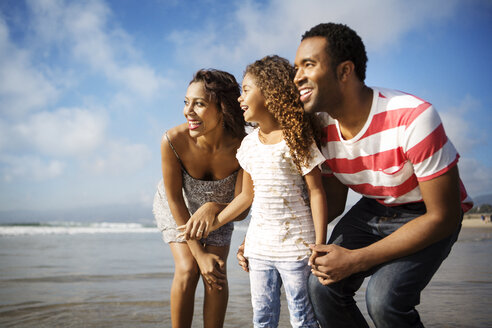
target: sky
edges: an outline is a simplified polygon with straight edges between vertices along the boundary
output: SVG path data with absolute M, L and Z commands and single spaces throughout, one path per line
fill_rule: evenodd
M 256 1 L 100 0 L 76 1 L 50 0 L 0 0 L 0 211 L 30 210 L 34 211 L 79 209 L 95 206 L 137 205 L 151 207 L 156 185 L 161 177 L 160 140 L 164 131 L 185 121 L 183 114 L 183 101 L 187 86 L 195 71 L 202 68 L 214 68 L 231 72 L 240 83 L 245 66 L 266 55 L 277 54 L 293 61 L 302 34 L 317 23 L 334 22 L 347 24 L 362 37 L 368 54 L 367 85 L 398 89 L 426 99 L 437 108 L 449 137 L 460 153 L 459 170 L 464 183 L 471 197 L 492 193 L 492 147 L 490 130 L 492 125 L 492 70 L 490 64 L 492 45 L 492 0 L 428 0 L 424 1 L 384 0 L 363 1 L 287 0 Z

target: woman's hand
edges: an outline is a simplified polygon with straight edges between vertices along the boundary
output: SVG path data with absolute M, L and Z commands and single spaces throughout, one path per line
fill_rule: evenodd
M 226 285 L 227 279 L 225 271 L 225 263 L 218 255 L 211 253 L 204 252 L 196 259 L 202 276 L 208 289 L 216 288 L 220 290 Z
M 200 207 L 190 218 L 185 225 L 180 225 L 177 229 L 183 232 L 178 236 L 183 236 L 187 240 L 199 240 L 207 237 L 212 230 L 213 224 L 217 214 L 226 205 L 219 204 L 212 202 L 207 202 Z

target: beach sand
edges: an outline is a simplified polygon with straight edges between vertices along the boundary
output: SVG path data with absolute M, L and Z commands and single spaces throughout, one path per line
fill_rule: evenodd
M 77 328 L 114 327 L 124 328 L 170 327 L 170 305 L 169 298 L 174 269 L 170 248 L 162 242 L 160 234 L 156 231 L 105 233 L 63 233 L 58 230 L 48 234 L 21 235 L 0 237 L 0 327 L 50 327 L 73 327 Z M 449 327 L 468 327 L 473 328 L 492 327 L 492 318 L 489 299 L 492 294 L 492 264 L 490 252 L 492 245 L 492 223 L 483 223 L 478 215 L 466 215 L 459 238 L 451 253 L 423 292 L 418 310 L 426 327 L 434 328 Z M 238 267 L 235 256 L 237 248 L 244 238 L 247 228 L 239 226 L 235 230 L 228 259 L 229 301 L 224 328 L 251 327 L 252 311 L 249 290 L 249 276 Z M 203 287 L 201 282 L 197 288 L 193 328 L 202 328 Z M 366 281 L 354 297 L 364 316 L 368 318 L 365 300 Z M 290 327 L 288 310 L 283 292 L 279 327 Z M 34 230 L 47 228 L 34 226 L 28 229 Z M 368 327 L 375 328 L 370 321 Z
M 485 222 L 481 220 L 481 214 L 466 214 L 464 217 L 462 224 L 463 228 L 478 228 L 491 229 L 492 231 L 492 222 L 490 222 L 490 214 L 485 215 L 486 219 Z

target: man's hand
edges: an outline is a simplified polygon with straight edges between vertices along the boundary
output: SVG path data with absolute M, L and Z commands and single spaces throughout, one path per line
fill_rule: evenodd
M 313 252 L 308 263 L 312 266 L 312 273 L 317 276 L 321 284 L 326 285 L 339 281 L 353 274 L 364 270 L 360 258 L 358 250 L 350 250 L 334 244 L 327 245 L 309 245 Z
M 245 247 L 244 240 L 243 242 L 239 247 L 237 253 L 238 264 L 241 266 L 244 271 L 249 272 L 248 261 L 244 256 L 244 245 Z

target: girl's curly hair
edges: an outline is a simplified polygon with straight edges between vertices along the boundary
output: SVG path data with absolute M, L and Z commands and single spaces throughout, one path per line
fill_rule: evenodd
M 299 92 L 293 81 L 295 74 L 294 68 L 287 59 L 275 55 L 271 56 L 267 56 L 247 66 L 244 75 L 250 74 L 266 100 L 266 107 L 279 123 L 282 129 L 284 139 L 289 147 L 292 158 L 299 172 L 301 172 L 301 166 L 307 166 L 310 159 L 310 146 L 314 140 L 319 144 L 320 128 L 317 119 L 313 114 L 305 113 L 299 98 Z
M 207 96 L 216 103 L 218 110 L 222 113 L 225 132 L 230 135 L 241 140 L 246 135 L 245 128 L 246 124 L 244 118 L 243 113 L 237 100 L 240 95 L 240 87 L 233 75 L 224 71 L 213 69 L 201 69 L 195 73 L 189 84 L 196 82 L 202 82 Z

